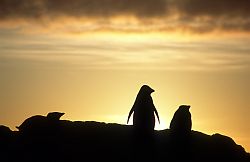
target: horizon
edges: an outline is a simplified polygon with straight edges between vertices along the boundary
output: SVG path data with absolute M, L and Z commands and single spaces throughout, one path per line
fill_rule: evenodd
M 8 126 L 13 130 L 26 119 L 31 116 L 40 114 L 45 116 L 48 112 L 57 111 L 66 113 L 62 118 L 69 120 L 112 122 L 125 125 L 130 110 L 141 86 L 146 83 L 156 91 L 151 95 L 155 106 L 159 113 L 161 124 L 156 124 L 156 129 L 167 129 L 175 111 L 183 104 L 191 105 L 191 110 L 193 125 L 192 129 L 208 134 L 219 133 L 231 137 L 237 144 L 242 145 L 249 153 L 250 149 L 250 121 L 249 117 L 250 109 L 248 102 L 250 95 L 250 30 L 249 26 L 250 2 L 246 0 L 235 1 L 221 0 L 216 2 L 193 0 L 136 0 L 132 1 L 110 0 L 77 0 L 70 3 L 66 1 L 27 0 L 11 1 L 0 1 L 0 124 Z M 129 125 L 133 121 L 131 117 Z

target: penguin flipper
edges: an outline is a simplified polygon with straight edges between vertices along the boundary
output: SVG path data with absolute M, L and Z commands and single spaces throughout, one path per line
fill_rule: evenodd
M 134 108 L 131 108 L 131 109 L 128 116 L 127 123 L 128 124 L 130 117 L 132 114 L 134 110 Z
M 160 125 L 160 121 L 158 113 L 155 107 L 154 110 L 157 117 L 159 123 Z

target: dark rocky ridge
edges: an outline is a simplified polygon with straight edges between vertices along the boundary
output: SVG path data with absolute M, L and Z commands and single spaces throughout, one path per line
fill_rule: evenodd
M 0 126 L 0 162 L 67 162 L 90 161 L 157 161 L 198 161 L 210 161 L 221 161 L 250 162 L 250 154 L 245 151 L 244 148 L 237 144 L 229 137 L 218 134 L 208 135 L 193 130 L 189 136 L 184 138 L 175 135 L 168 129 L 159 131 L 155 131 L 152 135 L 135 134 L 133 130 L 133 126 L 114 124 L 109 124 L 91 121 L 82 122 L 80 121 L 54 120 L 50 120 L 42 116 L 36 116 L 34 121 L 30 120 L 18 131 L 11 131 L 8 127 Z

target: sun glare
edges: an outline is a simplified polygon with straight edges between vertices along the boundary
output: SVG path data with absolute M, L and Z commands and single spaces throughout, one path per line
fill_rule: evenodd
M 159 120 L 161 120 L 160 123 L 156 120 L 155 125 L 155 130 L 163 130 L 168 128 L 168 126 L 167 126 L 165 121 L 161 119 Z

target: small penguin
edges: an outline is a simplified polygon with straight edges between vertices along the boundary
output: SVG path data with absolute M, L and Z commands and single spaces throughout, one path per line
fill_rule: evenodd
M 60 119 L 60 117 L 64 115 L 64 113 L 58 112 L 51 112 L 46 115 L 48 116 L 36 115 L 31 117 L 25 120 L 21 125 L 16 127 L 19 131 L 26 132 L 38 133 L 39 132 L 51 130 L 53 126 L 57 125 L 57 123 Z
M 175 113 L 172 120 L 171 121 L 170 125 L 170 129 L 174 134 L 179 135 L 188 135 L 191 131 L 192 126 L 191 113 L 189 112 L 190 106 L 188 105 L 181 105 L 177 111 Z
M 153 103 L 153 98 L 152 100 L 151 93 L 155 91 L 147 85 L 143 85 L 138 93 L 135 101 L 133 106 L 130 111 L 128 117 L 127 122 L 128 124 L 129 119 L 133 112 L 134 112 L 133 121 L 133 125 L 135 129 L 144 132 L 152 132 L 154 129 L 155 124 L 155 120 L 154 113 L 155 113 L 160 124 L 160 121 L 158 113 Z

